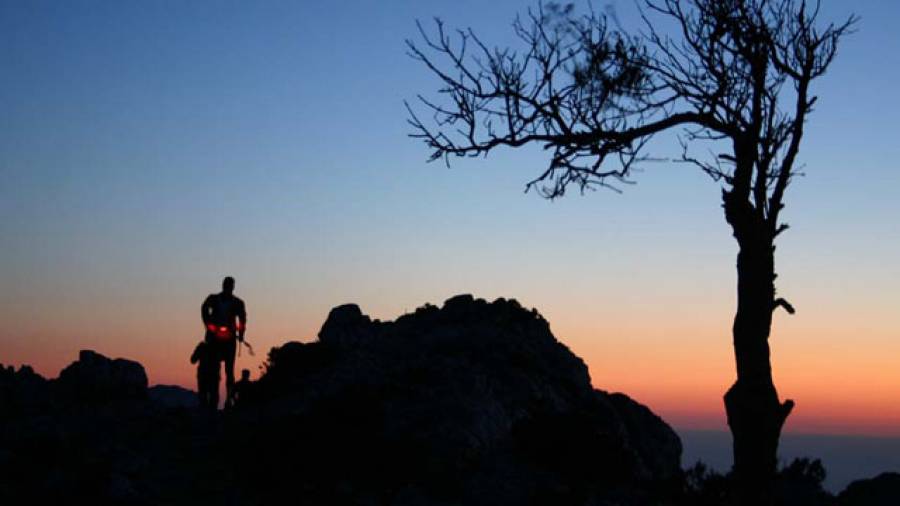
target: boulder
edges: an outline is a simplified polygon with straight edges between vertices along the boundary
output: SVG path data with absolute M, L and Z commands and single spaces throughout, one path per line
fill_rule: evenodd
M 125 359 L 110 359 L 91 350 L 82 350 L 79 354 L 79 359 L 62 370 L 56 383 L 57 388 L 70 400 L 87 401 L 104 401 L 134 399 L 143 399 L 147 397 L 148 380 L 144 368 L 140 363 Z
M 364 340 L 371 338 L 372 334 L 372 323 L 368 316 L 363 314 L 357 304 L 346 304 L 332 308 L 318 335 L 320 341 L 342 347 L 355 346 L 360 344 Z
M 45 412 L 52 407 L 52 394 L 49 381 L 34 372 L 30 366 L 24 365 L 17 370 L 11 366 L 5 367 L 0 364 L 0 418 L 9 418 L 27 416 L 33 416 L 39 413 Z

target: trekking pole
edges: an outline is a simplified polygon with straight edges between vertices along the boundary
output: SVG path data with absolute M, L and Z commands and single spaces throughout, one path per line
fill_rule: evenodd
M 255 353 L 252 346 L 247 342 L 245 340 L 241 340 L 240 343 L 248 348 L 248 353 L 249 353 L 251 357 L 255 357 Z M 238 348 L 238 356 L 240 356 L 241 345 Z

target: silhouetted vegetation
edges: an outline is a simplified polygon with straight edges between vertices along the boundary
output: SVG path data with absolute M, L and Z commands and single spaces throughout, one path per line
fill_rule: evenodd
M 778 470 L 775 481 L 775 489 L 773 500 L 776 504 L 795 506 L 832 506 L 836 504 L 834 497 L 823 488 L 826 472 L 820 460 L 802 458 L 795 459 Z M 685 493 L 682 502 L 696 506 L 722 506 L 732 504 L 729 498 L 733 486 L 731 482 L 735 477 L 730 473 L 724 475 L 709 469 L 703 463 L 699 462 L 685 471 L 684 483 Z
M 441 82 L 437 98 L 419 97 L 431 120 L 426 122 L 408 105 L 412 135 L 432 149 L 430 160 L 483 156 L 501 147 L 541 146 L 548 154 L 549 165 L 525 186 L 549 198 L 562 197 L 571 185 L 583 191 L 602 187 L 616 189 L 630 182 L 635 166 L 648 158 L 644 150 L 653 135 L 678 129 L 683 148 L 679 161 L 696 166 L 721 185 L 723 210 L 737 243 L 738 304 L 732 331 L 738 378 L 724 398 L 733 439 L 736 500 L 756 506 L 774 501 L 777 446 L 781 430 L 794 401 L 780 402 L 772 377 L 768 344 L 773 312 L 780 307 L 793 314 L 793 306 L 775 293 L 774 239 L 789 227 L 780 218 L 786 191 L 796 174 L 803 128 L 817 100 L 810 85 L 826 71 L 836 55 L 838 43 L 856 22 L 853 17 L 839 24 L 819 25 L 818 6 L 792 0 L 647 0 L 642 3 L 643 27 L 631 33 L 594 12 L 579 16 L 571 5 L 542 4 L 512 25 L 522 46 L 514 48 L 492 48 L 469 29 L 448 33 L 439 19 L 430 33 L 420 25 L 422 44 L 407 41 L 411 57 L 423 63 Z M 700 144 L 716 154 L 704 157 L 694 154 Z M 672 34 L 658 31 L 660 26 L 672 27 Z

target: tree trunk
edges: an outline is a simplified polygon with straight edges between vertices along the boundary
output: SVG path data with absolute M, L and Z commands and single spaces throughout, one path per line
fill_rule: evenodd
M 737 380 L 724 396 L 727 418 L 733 439 L 735 502 L 740 505 L 765 506 L 775 504 L 774 489 L 778 445 L 781 429 L 793 405 L 792 400 L 781 404 L 772 378 L 768 341 L 775 304 L 774 273 L 774 233 L 748 201 L 731 198 L 726 192 L 725 203 L 726 217 L 731 225 L 739 245 L 737 261 L 738 287 L 738 304 L 733 326 L 733 339 L 737 370 Z

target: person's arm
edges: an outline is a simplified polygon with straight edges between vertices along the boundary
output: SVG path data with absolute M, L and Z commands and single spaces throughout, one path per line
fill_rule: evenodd
M 240 341 L 243 341 L 246 328 L 247 317 L 246 313 L 245 306 L 242 300 L 239 299 L 237 319 L 238 317 L 237 336 Z
M 201 307 L 201 318 L 203 322 L 205 328 L 209 330 L 215 330 L 214 326 L 209 320 L 211 312 L 211 301 L 212 295 L 209 295 L 204 301 Z

